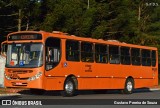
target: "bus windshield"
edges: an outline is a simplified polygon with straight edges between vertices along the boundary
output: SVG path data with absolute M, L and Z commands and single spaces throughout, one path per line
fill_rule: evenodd
M 8 44 L 7 58 L 6 67 L 14 67 L 18 68 L 25 67 L 39 67 L 43 65 L 43 45 L 40 43 L 14 43 L 12 44 Z

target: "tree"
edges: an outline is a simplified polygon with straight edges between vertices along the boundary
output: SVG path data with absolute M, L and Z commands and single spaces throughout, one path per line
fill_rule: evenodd
M 53 30 L 66 32 L 72 34 L 79 36 L 90 37 L 98 39 L 116 39 L 124 42 L 145 45 L 151 44 L 155 45 L 159 44 L 160 25 L 159 21 L 160 17 L 160 1 L 156 0 L 151 0 L 153 1 L 147 0 L 88 0 L 72 0 L 0 0 L 0 18 L 1 22 L 0 29 L 1 34 L 7 34 L 7 33 L 19 30 L 43 30 L 51 32 Z

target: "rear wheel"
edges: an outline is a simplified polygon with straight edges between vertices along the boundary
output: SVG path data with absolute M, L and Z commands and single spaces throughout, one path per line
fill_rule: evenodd
M 75 90 L 76 88 L 74 80 L 71 78 L 67 78 L 64 84 L 64 91 L 62 91 L 62 95 L 64 96 L 68 96 L 67 97 L 75 95 Z
M 122 92 L 126 94 L 132 94 L 133 92 L 134 86 L 134 82 L 133 78 L 128 78 L 125 83 L 125 87 L 123 91 Z

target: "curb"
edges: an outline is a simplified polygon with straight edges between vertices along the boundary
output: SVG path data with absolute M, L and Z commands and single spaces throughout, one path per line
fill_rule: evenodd
M 5 93 L 7 94 L 0 94 L 0 98 L 10 96 L 20 96 L 22 94 L 18 93 L 7 93 L 9 94 Z M 156 91 L 160 90 L 160 88 L 147 88 L 145 89 L 135 89 L 135 91 L 143 91 L 141 92 L 146 91 Z
M 9 96 L 17 96 L 22 94 L 16 93 L 10 93 L 8 94 L 0 94 L 0 97 Z
M 149 90 L 151 91 L 155 91 L 160 90 L 160 88 L 151 88 Z
M 156 91 L 160 90 L 159 86 L 158 88 L 142 88 L 136 89 L 133 91 L 138 92 L 142 92 L 145 91 L 143 92 L 150 91 Z

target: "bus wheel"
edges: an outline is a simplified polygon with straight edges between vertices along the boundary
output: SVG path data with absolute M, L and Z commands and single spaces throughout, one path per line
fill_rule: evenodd
M 126 94 L 132 94 L 133 93 L 134 85 L 134 80 L 132 78 L 128 78 L 125 83 L 125 87 L 123 91 L 122 92 Z
M 64 84 L 64 91 L 62 93 L 63 96 L 67 96 L 68 97 L 73 96 L 75 94 L 75 90 L 76 88 L 74 80 L 71 78 L 67 78 Z
M 45 90 L 39 89 L 30 89 L 31 94 L 42 95 L 44 94 Z

